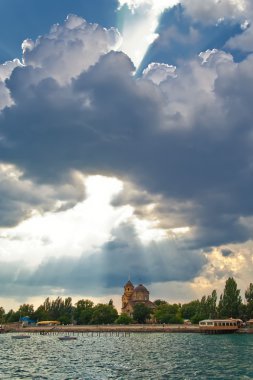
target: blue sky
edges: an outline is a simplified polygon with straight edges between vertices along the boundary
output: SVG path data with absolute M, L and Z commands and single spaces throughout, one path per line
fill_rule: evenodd
M 51 26 L 56 23 L 62 23 L 68 14 L 73 13 L 85 18 L 89 22 L 98 23 L 105 27 L 110 27 L 115 25 L 117 21 L 116 12 L 117 4 L 117 0 L 96 0 L 92 1 L 74 0 L 52 0 L 39 1 L 29 0 L 2 0 L 0 4 L 0 36 L 1 34 L 0 60 L 3 62 L 14 57 L 21 57 L 21 44 L 25 38 L 30 38 L 35 39 L 40 35 L 47 33 Z
M 182 302 L 199 297 L 215 289 L 221 291 L 228 276 L 234 276 L 244 291 L 252 279 L 253 204 L 252 199 L 252 89 L 253 79 L 252 30 L 253 8 L 248 0 L 201 1 L 197 0 L 99 0 L 95 1 L 55 0 L 2 0 L 0 6 L 0 274 L 0 304 L 7 308 L 22 302 L 39 303 L 43 297 L 62 295 L 91 298 L 98 301 L 113 297 L 119 306 L 122 288 L 130 272 L 133 282 L 143 282 L 150 288 L 152 297 Z

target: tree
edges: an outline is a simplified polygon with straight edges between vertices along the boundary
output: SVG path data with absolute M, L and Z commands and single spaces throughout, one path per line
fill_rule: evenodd
M 253 285 L 251 282 L 248 288 L 247 288 L 245 292 L 245 296 L 247 303 L 245 312 L 246 316 L 245 314 L 246 319 L 251 319 L 253 316 Z
M 153 303 L 157 306 L 159 306 L 163 304 L 164 305 L 165 304 L 166 306 L 167 302 L 166 301 L 159 299 L 155 300 Z
M 113 306 L 106 304 L 98 304 L 93 308 L 93 312 L 91 322 L 89 323 L 94 324 L 109 324 L 114 323 L 118 316 L 118 312 L 117 311 Z
M 0 307 L 0 324 L 2 325 L 4 323 L 5 317 L 5 311 L 3 307 Z
M 149 307 L 145 306 L 146 305 L 142 303 L 138 303 L 134 305 L 133 312 L 133 318 L 136 322 L 141 323 L 146 323 L 146 320 L 150 318 L 151 313 L 151 309 Z
M 16 313 L 12 308 L 6 315 L 5 318 L 6 323 L 18 322 L 20 317 L 18 310 Z
M 59 321 L 64 324 L 69 324 L 73 322 L 73 313 L 72 298 L 70 297 L 66 297 L 64 301 L 62 307 L 61 315 L 58 318 Z
M 240 312 L 242 301 L 240 294 L 240 290 L 238 289 L 237 288 L 237 284 L 233 277 L 229 277 L 225 285 L 224 291 L 220 298 L 218 309 L 219 313 L 219 316 L 222 317 L 228 318 L 230 317 L 237 318 L 240 316 Z
M 209 295 L 206 300 L 207 307 L 206 308 L 208 314 L 208 318 L 210 318 L 212 319 L 217 317 L 217 291 L 215 290 L 213 290 L 211 296 Z
M 38 321 L 48 320 L 50 319 L 49 316 L 47 309 L 46 311 L 44 305 L 41 305 L 35 310 L 34 315 L 35 319 Z
M 166 302 L 161 302 L 157 307 L 154 313 L 155 319 L 160 323 L 183 323 L 183 320 L 180 311 L 180 305 L 176 304 L 171 305 Z
M 21 304 L 18 310 L 19 316 L 22 317 L 26 316 L 33 317 L 34 315 L 34 306 L 31 304 L 23 304 L 22 306 Z
M 85 299 L 87 300 L 82 300 L 84 299 L 80 300 L 75 304 L 76 306 L 74 310 L 74 318 L 77 324 L 89 324 L 91 321 L 93 313 L 93 307 L 94 305 L 92 301 Z
M 249 287 L 247 288 L 245 292 L 245 296 L 247 303 L 253 302 L 253 283 L 250 283 Z
M 199 300 L 195 300 L 188 303 L 182 305 L 181 308 L 181 314 L 184 319 L 188 319 L 192 321 L 190 322 L 193 322 L 192 318 L 197 314 L 199 306 L 200 301 Z
M 122 324 L 127 325 L 133 322 L 132 318 L 125 313 L 122 313 L 116 320 L 115 322 L 118 324 Z

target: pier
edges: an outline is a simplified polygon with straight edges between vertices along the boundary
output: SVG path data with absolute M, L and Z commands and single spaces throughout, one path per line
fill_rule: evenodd
M 73 335 L 102 336 L 115 336 L 124 337 L 129 336 L 134 333 L 202 333 L 198 325 L 161 325 L 151 324 L 142 325 L 134 324 L 132 325 L 70 325 L 48 326 L 39 326 L 27 327 L 6 325 L 3 329 L 2 333 L 24 333 L 44 335 Z M 253 328 L 241 328 L 234 333 L 244 334 L 253 334 Z

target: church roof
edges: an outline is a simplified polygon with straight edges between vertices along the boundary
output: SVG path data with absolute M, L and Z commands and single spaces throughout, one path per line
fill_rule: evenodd
M 134 287 L 131 281 L 129 279 L 125 285 L 125 287 L 129 286 Z
M 149 292 L 146 288 L 146 287 L 141 284 L 139 284 L 134 290 L 138 292 L 142 292 L 149 293 Z

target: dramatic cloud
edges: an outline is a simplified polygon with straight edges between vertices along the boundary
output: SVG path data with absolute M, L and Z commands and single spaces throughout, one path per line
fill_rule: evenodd
M 22 291 L 27 287 L 28 289 L 33 285 L 33 294 L 44 294 L 51 289 L 58 289 L 61 293 L 84 294 L 91 296 L 97 296 L 103 294 L 110 294 L 110 292 L 121 293 L 122 279 L 127 278 L 130 272 L 134 282 L 143 282 L 147 284 L 159 282 L 172 281 L 184 281 L 191 280 L 198 275 L 202 266 L 206 263 L 206 259 L 201 252 L 186 250 L 179 241 L 168 241 L 164 240 L 143 245 L 136 234 L 135 228 L 123 224 L 116 229 L 113 233 L 110 242 L 105 244 L 99 250 L 83 254 L 79 257 L 74 258 L 73 256 L 51 257 L 41 263 L 35 271 L 31 271 L 15 262 L 13 266 L 13 272 L 9 278 L 13 286 L 8 293 L 12 295 L 21 294 L 17 291 L 18 285 Z M 5 267 L 10 268 L 10 265 L 6 263 Z
M 22 45 L 23 51 L 23 61 L 26 66 L 31 65 L 32 67 L 42 69 L 44 77 L 52 77 L 62 83 L 68 82 L 71 78 L 75 77 L 98 61 L 100 56 L 118 47 L 121 41 L 120 35 L 115 28 L 106 29 L 96 24 L 90 24 L 80 17 L 73 15 L 69 15 L 63 25 L 54 25 L 48 34 L 39 38 L 34 42 L 31 40 L 25 40 Z
M 14 272 L 9 281 L 23 289 L 34 285 L 37 295 L 56 288 L 75 293 L 81 289 L 96 296 L 104 286 L 106 292 L 116 292 L 130 271 L 135 280 L 147 283 L 190 282 L 195 285 L 205 277 L 207 282 L 224 280 L 225 275 L 237 274 L 236 265 L 244 271 L 251 256 L 250 249 L 243 250 L 238 254 L 239 248 L 253 237 L 250 221 L 253 216 L 252 187 L 252 139 L 253 55 L 249 52 L 239 60 L 234 59 L 232 48 L 236 48 L 236 39 L 247 38 L 250 29 L 240 27 L 240 33 L 224 38 L 224 46 L 201 50 L 188 55 L 175 66 L 175 62 L 151 63 L 135 77 L 136 56 L 125 48 L 118 31 L 90 24 L 78 16 L 70 15 L 63 25 L 55 25 L 48 34 L 35 41 L 27 40 L 23 42 L 23 62 L 14 61 L 0 67 L 0 166 L 1 260 L 5 273 Z M 188 40 L 199 41 L 201 29 L 193 19 L 203 24 L 208 10 L 212 24 L 223 17 L 241 24 L 245 21 L 245 12 L 250 7 L 248 3 L 227 0 L 215 6 L 216 2 L 208 1 L 201 6 L 199 1 L 183 2 L 183 10 L 188 18 Z M 126 5 L 133 15 L 148 15 L 146 22 L 150 26 L 168 6 L 177 4 L 165 2 L 158 9 L 153 1 L 121 1 L 122 11 Z M 182 39 L 178 29 L 167 26 L 163 32 L 173 33 L 174 41 Z M 165 36 L 161 34 L 156 43 L 166 51 Z M 96 178 L 92 192 L 85 193 L 85 185 L 89 186 L 91 178 Z M 31 265 L 20 264 L 25 251 L 27 261 L 31 258 Z M 144 35 L 150 34 L 137 23 Z M 14 255 L 17 240 L 20 250 Z M 97 175 L 108 177 L 99 182 Z M 110 181 L 116 181 L 112 187 L 106 187 Z M 104 193 L 105 203 L 98 201 Z M 61 240 L 63 230 L 68 238 Z
M 10 106 L 13 104 L 9 91 L 6 87 L 5 84 L 5 80 L 8 79 L 12 72 L 15 67 L 21 66 L 21 62 L 17 59 L 12 60 L 14 61 L 9 61 L 1 65 L 0 66 L 0 111 L 5 108 L 5 107 Z

